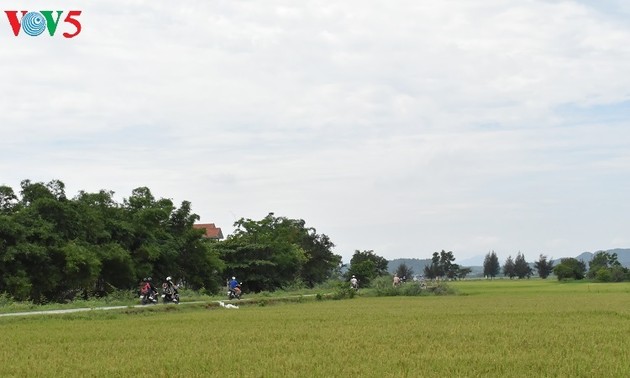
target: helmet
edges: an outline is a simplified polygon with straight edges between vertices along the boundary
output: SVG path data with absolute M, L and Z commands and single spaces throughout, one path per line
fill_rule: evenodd
M 352 275 L 352 278 L 355 278 L 355 275 Z
M 169 275 L 166 279 L 166 281 L 171 281 L 172 279 Z
M 235 280 L 235 277 L 233 275 L 232 279 Z

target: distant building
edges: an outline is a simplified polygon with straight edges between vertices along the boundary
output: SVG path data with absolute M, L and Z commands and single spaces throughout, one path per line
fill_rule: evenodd
M 210 239 L 219 240 L 220 240 L 224 238 L 223 234 L 222 233 L 221 228 L 216 227 L 214 223 L 206 223 L 204 224 L 194 224 L 193 227 L 195 229 L 201 229 L 205 230 L 204 238 L 205 237 Z

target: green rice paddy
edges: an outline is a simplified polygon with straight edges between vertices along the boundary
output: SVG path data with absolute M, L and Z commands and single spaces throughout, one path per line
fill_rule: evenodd
M 460 295 L 453 296 L 391 297 L 358 297 L 346 300 L 309 301 L 262 306 L 241 304 L 238 310 L 205 305 L 159 306 L 150 308 L 84 312 L 75 314 L 7 317 L 0 318 L 0 377 L 349 377 L 630 377 L 630 284 L 571 283 L 537 280 L 498 280 L 493 281 L 464 281 L 451 284 Z

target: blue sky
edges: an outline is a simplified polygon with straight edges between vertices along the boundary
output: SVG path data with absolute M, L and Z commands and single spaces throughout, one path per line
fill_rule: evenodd
M 403 0 L 393 2 L 371 1 L 188 1 L 184 3 L 115 0 L 105 1 L 4 1 L 4 10 L 79 9 L 83 32 L 75 38 L 14 36 L 5 18 L 0 19 L 0 83 L 0 182 L 17 190 L 22 179 L 37 181 L 63 180 L 70 195 L 85 191 L 114 190 L 120 200 L 138 186 L 148 186 L 156 196 L 191 201 L 202 222 L 214 222 L 228 234 L 239 217 L 259 219 L 269 213 L 302 219 L 337 243 L 336 251 L 348 261 L 354 250 L 370 249 L 387 258 L 428 258 L 433 251 L 452 250 L 459 261 L 495 250 L 502 259 L 521 251 L 531 262 L 542 253 L 555 258 L 601 249 L 630 247 L 627 229 L 630 211 L 630 7 L 623 2 L 548 1 L 506 2 L 497 0 L 428 2 Z

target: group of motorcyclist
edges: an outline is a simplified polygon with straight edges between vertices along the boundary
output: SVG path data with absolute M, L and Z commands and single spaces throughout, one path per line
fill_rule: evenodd
M 142 304 L 154 304 L 158 303 L 159 294 L 158 290 L 154 285 L 151 277 L 147 277 L 142 280 L 139 291 Z M 179 302 L 179 286 L 173 282 L 172 277 L 168 276 L 162 286 L 162 300 L 164 303 L 171 302 L 178 304 Z M 241 283 L 233 275 L 232 279 L 227 282 L 228 296 L 229 299 L 240 299 L 242 294 Z
M 140 296 L 142 304 L 154 303 L 158 303 L 159 293 L 157 289 L 153 284 L 151 276 L 143 279 L 140 289 Z M 179 302 L 179 294 L 178 285 L 172 281 L 172 277 L 168 276 L 162 286 L 162 299 L 164 303 L 171 302 L 178 304 Z

